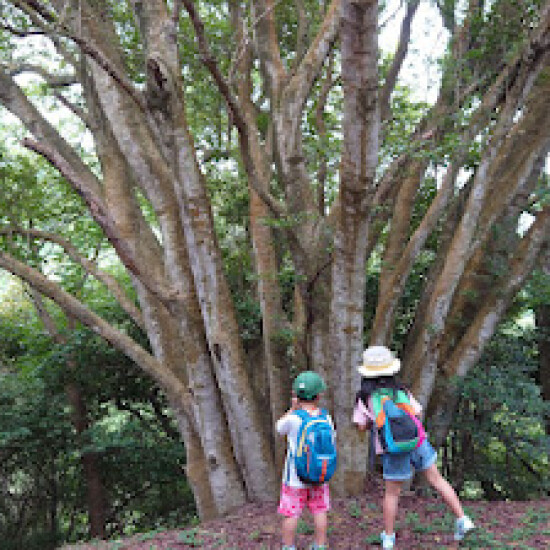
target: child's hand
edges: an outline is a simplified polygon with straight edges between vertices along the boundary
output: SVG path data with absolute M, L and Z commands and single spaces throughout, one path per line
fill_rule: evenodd
M 299 408 L 298 399 L 297 397 L 293 395 L 292 398 L 291 402 L 291 406 L 290 410 L 292 410 L 293 411 L 298 409 Z

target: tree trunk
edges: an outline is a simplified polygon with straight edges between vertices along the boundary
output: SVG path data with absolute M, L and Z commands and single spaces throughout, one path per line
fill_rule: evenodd
M 520 203 L 533 164 L 542 153 L 548 132 L 547 90 L 542 78 L 537 100 L 525 101 L 541 68 L 548 64 L 550 4 L 544 3 L 524 42 L 518 44 L 516 57 L 509 51 L 477 81 L 453 65 L 445 75 L 439 101 L 411 134 L 410 148 L 378 169 L 379 139 L 377 52 L 378 6 L 374 0 L 332 0 L 323 13 L 312 14 L 312 26 L 318 30 L 307 48 L 301 13 L 293 53 L 291 33 L 284 31 L 284 51 L 280 50 L 279 4 L 273 0 L 251 0 L 251 29 L 234 1 L 229 3 L 238 48 L 220 65 L 215 58 L 226 49 L 209 46 L 209 34 L 194 1 L 131 1 L 132 14 L 125 22 L 141 43 L 129 55 L 107 0 L 77 4 L 56 0 L 23 3 L 32 28 L 49 37 L 83 89 L 83 107 L 73 106 L 92 134 L 101 170 L 92 169 L 18 88 L 11 67 L 0 63 L 0 102 L 15 114 L 34 136 L 24 143 L 56 167 L 82 199 L 132 279 L 139 300 L 138 312 L 127 295 L 115 294 L 125 310 L 146 331 L 152 353 L 101 318 L 59 285 L 0 249 L 0 266 L 15 273 L 124 353 L 162 388 L 175 412 L 187 452 L 187 472 L 202 518 L 222 514 L 250 500 L 273 500 L 277 492 L 276 463 L 282 459 L 283 444 L 275 439 L 272 424 L 288 404 L 291 368 L 317 370 L 328 380 L 327 402 L 336 421 L 341 461 L 334 488 L 343 495 L 360 492 L 366 465 L 366 447 L 350 424 L 364 334 L 365 293 L 367 259 L 386 255 L 371 342 L 390 344 L 398 305 L 414 263 L 433 235 L 439 246 L 430 269 L 402 356 L 404 374 L 423 404 L 433 401 L 434 411 L 453 404 L 433 387 L 465 374 L 478 357 L 515 292 L 525 280 L 548 231 L 548 211 L 543 207 L 529 233 L 517 241 L 509 257 L 501 253 L 511 279 L 499 281 L 475 308 L 461 300 L 460 292 L 474 288 L 480 256 L 490 232 L 514 199 Z M 235 163 L 244 170 L 250 195 L 249 214 L 263 330 L 262 349 L 247 357 L 215 232 L 210 193 L 195 150 L 196 140 L 187 122 L 184 88 L 193 93 L 197 58 L 209 72 L 227 108 L 228 123 L 238 131 L 240 156 Z M 324 185 L 327 175 L 322 165 L 317 183 L 308 162 L 313 149 L 309 122 L 325 61 L 334 54 L 339 31 L 341 79 L 343 93 L 342 148 L 338 194 L 332 203 L 314 184 Z M 409 224 L 420 205 L 417 190 L 427 164 L 422 154 L 440 156 L 440 145 L 458 141 L 445 179 L 414 232 Z M 462 26 L 454 25 L 450 50 L 460 67 L 477 68 L 476 56 L 467 56 L 474 42 L 477 0 L 471 0 Z M 391 97 L 418 2 L 412 1 L 403 23 L 400 44 L 382 91 L 383 109 L 390 125 Z M 285 310 L 275 276 L 283 254 L 292 261 L 296 284 L 294 318 Z M 182 5 L 195 32 L 197 47 L 180 50 Z M 454 176 L 468 166 L 479 150 L 481 157 L 470 182 L 460 189 Z M 273 231 L 262 222 L 267 217 L 275 218 L 284 237 L 276 248 Z M 454 330 L 450 316 L 467 312 L 469 326 Z M 294 351 L 280 334 L 296 326 Z M 151 224 L 141 209 L 144 199 L 156 218 Z M 265 393 L 256 394 L 257 380 L 265 381 Z M 316 115 L 320 136 L 325 130 L 319 111 Z M 328 94 L 326 86 L 319 93 L 323 104 Z M 96 268 L 87 271 L 105 282 Z
M 550 305 L 546 304 L 538 304 L 535 308 L 535 316 L 537 332 L 538 346 L 538 357 L 539 363 L 538 378 L 541 389 L 542 398 L 546 403 L 550 402 Z M 546 432 L 550 437 L 550 414 L 546 416 Z
M 94 452 L 87 452 L 82 454 L 81 461 L 86 482 L 87 500 L 90 529 L 90 537 L 102 539 L 106 538 L 106 532 L 105 528 L 107 500 L 105 488 L 102 480 L 101 473 L 100 456 Z M 81 435 L 88 427 L 88 414 L 81 390 L 75 382 L 67 383 L 66 390 L 67 397 L 72 409 L 73 424 L 75 428 L 77 435 Z
M 84 452 L 81 459 L 86 489 L 86 497 L 91 538 L 106 538 L 106 519 L 105 510 L 108 504 L 104 485 L 102 481 L 99 454 L 92 452 Z M 88 413 L 84 397 L 78 384 L 73 381 L 68 381 L 65 387 L 65 391 L 71 408 L 71 420 L 77 436 L 81 436 L 89 426 Z M 67 337 L 58 330 L 54 320 L 49 313 L 40 294 L 31 287 L 32 298 L 39 316 L 52 340 L 59 345 L 67 345 Z M 68 358 L 66 366 L 69 373 L 69 379 L 74 376 L 77 366 L 74 360 Z M 71 332 L 75 330 L 75 319 L 69 318 L 68 327 Z M 55 525 L 57 530 L 57 519 Z
M 340 179 L 340 210 L 334 233 L 334 246 L 332 268 L 332 293 L 330 307 L 330 346 L 334 410 L 338 436 L 340 464 L 335 487 L 339 494 L 355 494 L 362 491 L 366 467 L 366 444 L 350 422 L 354 401 L 353 397 L 359 385 L 359 376 L 356 369 L 361 359 L 363 327 L 363 310 L 366 276 L 366 248 L 369 224 L 369 202 L 372 197 L 378 148 L 377 51 L 377 2 L 371 0 L 357 1 L 343 0 L 341 16 L 342 80 L 344 92 L 343 145 Z
M 251 44 L 247 42 L 243 30 L 244 26 L 240 4 L 231 2 L 232 24 L 238 43 L 243 44 L 243 51 L 237 64 L 238 71 L 237 92 L 243 111 L 243 115 L 249 130 L 246 136 L 240 136 L 240 146 L 244 156 L 248 154 L 254 170 L 247 177 L 255 179 L 255 184 L 249 182 L 249 202 L 250 226 L 258 284 L 259 298 L 262 314 L 262 335 L 265 364 L 264 370 L 266 385 L 265 400 L 270 403 L 270 413 L 267 424 L 276 465 L 278 471 L 282 470 L 286 447 L 285 441 L 276 434 L 274 428 L 275 422 L 288 408 L 290 392 L 290 372 L 285 334 L 289 329 L 289 322 L 283 309 L 278 276 L 279 267 L 276 253 L 274 235 L 267 221 L 273 214 L 255 190 L 259 188 L 268 193 L 271 174 L 272 151 L 267 137 L 262 144 L 256 118 L 256 109 L 251 99 L 253 87 L 251 78 L 252 62 Z

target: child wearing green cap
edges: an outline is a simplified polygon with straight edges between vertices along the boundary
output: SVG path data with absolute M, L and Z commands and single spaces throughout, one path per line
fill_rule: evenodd
M 283 516 L 282 527 L 282 536 L 283 550 L 296 550 L 295 543 L 295 536 L 298 520 L 305 506 L 309 509 L 313 516 L 315 530 L 314 543 L 310 550 L 327 550 L 327 513 L 330 507 L 329 487 L 327 482 L 317 485 L 310 485 L 303 482 L 298 476 L 295 463 L 295 458 L 298 445 L 298 435 L 303 422 L 299 411 L 304 411 L 311 417 L 327 418 L 334 434 L 334 426 L 329 414 L 319 408 L 319 396 L 326 388 L 324 381 L 316 372 L 306 371 L 297 376 L 293 384 L 292 407 L 276 422 L 276 429 L 279 434 L 287 437 L 287 452 L 283 475 L 280 500 L 278 511 Z

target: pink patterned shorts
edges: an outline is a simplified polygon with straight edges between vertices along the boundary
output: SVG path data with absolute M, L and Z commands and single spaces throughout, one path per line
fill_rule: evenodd
M 278 512 L 286 517 L 295 517 L 300 516 L 306 504 L 312 514 L 327 512 L 330 508 L 329 486 L 326 483 L 320 486 L 315 486 L 300 488 L 290 487 L 283 484 L 281 488 L 281 494 Z

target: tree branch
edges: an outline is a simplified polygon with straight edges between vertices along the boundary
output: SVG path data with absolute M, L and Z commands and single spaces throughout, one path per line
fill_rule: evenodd
M 316 36 L 298 67 L 295 74 L 284 88 L 284 94 L 293 96 L 292 104 L 302 109 L 308 95 L 334 42 L 338 35 L 340 27 L 340 10 L 341 0 L 332 0 L 321 26 Z
M 54 93 L 53 96 L 63 105 L 82 121 L 89 130 L 91 127 L 91 122 L 90 118 L 85 110 L 79 107 L 68 100 L 62 95 L 58 93 Z
M 118 330 L 89 309 L 76 298 L 61 288 L 58 284 L 51 281 L 38 271 L 28 266 L 4 252 L 0 250 L 0 267 L 8 271 L 28 283 L 41 293 L 54 301 L 65 313 L 81 322 L 132 360 L 145 372 L 149 375 L 167 392 L 178 392 L 184 403 L 184 411 L 189 419 L 193 420 L 191 397 L 187 389 L 183 389 L 180 381 L 170 370 L 165 368 L 160 362 L 126 334 Z
M 550 10 L 548 3 L 541 15 L 541 25 L 535 29 L 518 54 L 512 61 L 500 69 L 499 75 L 495 81 L 485 92 L 479 106 L 470 119 L 467 127 L 462 130 L 462 135 L 458 142 L 465 143 L 473 138 L 481 129 L 487 125 L 490 118 L 498 108 L 505 104 L 513 89 L 520 90 L 530 77 L 529 68 L 536 67 L 536 71 L 540 71 L 548 55 L 550 35 L 549 28 Z M 412 144 L 410 150 L 396 158 L 390 165 L 378 183 L 373 203 L 376 206 L 384 203 L 391 193 L 392 189 L 399 180 L 398 175 L 411 157 L 425 145 L 426 140 L 438 135 L 446 122 L 450 107 L 444 104 L 440 99 L 418 125 L 411 139 Z M 475 81 L 468 89 L 463 91 L 460 99 L 464 100 L 468 94 L 473 92 L 481 86 L 481 81 Z M 513 105 L 508 109 L 513 111 Z
M 146 112 L 146 104 L 141 94 L 125 76 L 119 73 L 114 65 L 99 49 L 96 45 L 85 39 L 73 33 L 55 14 L 37 0 L 23 0 L 14 2 L 24 9 L 25 7 L 30 8 L 40 15 L 46 22 L 53 26 L 53 28 L 44 23 L 47 34 L 54 36 L 56 31 L 62 31 L 63 35 L 73 41 L 80 47 L 81 51 L 90 57 L 108 74 L 117 82 L 120 87 L 125 90 L 138 106 L 142 112 Z
M 304 4 L 303 0 L 295 0 L 297 15 L 298 23 L 296 47 L 296 51 L 295 64 L 297 65 L 301 62 L 305 52 L 305 46 L 308 33 L 308 21 Z
M 28 63 L 22 63 L 17 65 L 10 70 L 9 75 L 13 77 L 28 72 L 35 73 L 44 79 L 48 85 L 54 88 L 57 87 L 66 87 L 78 83 L 78 82 L 75 76 L 70 74 L 64 75 L 53 75 L 50 73 L 43 67 L 39 65 L 35 65 Z
M 400 36 L 397 49 L 391 66 L 386 77 L 384 84 L 380 92 L 380 116 L 381 122 L 388 120 L 391 114 L 390 99 L 392 93 L 395 87 L 399 73 L 402 67 L 405 58 L 407 54 L 410 40 L 412 21 L 419 5 L 419 0 L 413 0 L 407 3 L 407 10 L 401 26 Z
M 179 292 L 167 286 L 162 282 L 149 275 L 149 271 L 140 268 L 133 252 L 127 241 L 121 237 L 102 199 L 92 194 L 86 186 L 82 184 L 79 176 L 65 159 L 56 151 L 39 142 L 26 138 L 22 142 L 24 146 L 46 158 L 70 183 L 87 204 L 93 217 L 103 230 L 125 266 L 143 283 L 145 287 L 163 303 L 171 311 L 175 302 L 183 305 L 185 297 Z
M 281 59 L 280 51 L 277 37 L 277 33 L 274 13 L 274 9 L 281 0 L 254 0 L 251 4 L 254 19 L 252 23 L 252 27 L 256 34 L 255 41 L 255 45 L 258 55 L 265 80 L 273 102 L 279 96 L 281 84 L 287 73 Z
M 15 36 L 23 38 L 31 36 L 41 36 L 45 35 L 45 31 L 35 31 L 37 30 L 27 31 L 18 29 L 6 23 L 1 23 L 0 28 L 6 31 Z
M 76 248 L 67 240 L 56 234 L 35 229 L 11 228 L 0 228 L 0 235 L 5 234 L 17 233 L 25 236 L 45 240 L 57 244 L 63 248 L 69 257 L 84 268 L 86 272 L 93 276 L 98 280 L 103 283 L 120 304 L 123 309 L 141 329 L 144 329 L 144 323 L 141 311 L 136 306 L 132 300 L 127 296 L 125 290 L 113 276 L 99 269 L 95 263 L 82 256 Z
M 333 74 L 334 58 L 333 52 L 330 52 L 326 71 L 326 77 L 322 84 L 315 110 L 315 118 L 317 131 L 321 141 L 326 137 L 326 126 L 323 116 L 329 94 L 334 84 Z M 327 172 L 327 161 L 325 156 L 322 152 L 319 161 L 319 168 L 317 173 L 318 197 L 317 197 L 320 216 L 325 216 L 325 188 Z
M 76 59 L 72 53 L 68 51 L 66 47 L 62 44 L 57 36 L 52 33 L 51 24 L 44 20 L 39 13 L 34 11 L 26 4 L 21 1 L 23 0 L 12 0 L 12 3 L 27 15 L 35 26 L 42 29 L 39 33 L 49 38 L 63 58 L 76 70 L 78 71 Z
M 483 306 L 479 310 L 476 316 L 446 362 L 441 368 L 441 372 L 447 377 L 455 376 L 464 377 L 470 369 L 479 359 L 487 342 L 494 334 L 500 320 L 511 300 L 519 290 L 527 277 L 533 270 L 540 256 L 540 252 L 547 242 L 550 231 L 550 208 L 546 207 L 538 216 L 526 235 L 522 238 L 511 260 L 511 272 L 508 277 L 503 278 L 501 284 L 494 288 L 490 295 L 484 298 Z M 447 432 L 452 413 L 455 409 L 458 398 L 457 393 L 448 389 L 436 404 L 435 417 L 440 419 L 435 431 L 435 441 L 440 444 Z
M 52 316 L 47 309 L 42 296 L 32 285 L 28 285 L 31 297 L 39 317 L 52 340 L 57 344 L 65 344 L 67 341 L 62 338 L 60 333 Z
M 87 204 L 91 214 L 100 226 L 115 249 L 126 268 L 135 275 L 149 291 L 153 294 L 170 310 L 177 304 L 182 305 L 185 298 L 169 287 L 161 280 L 157 280 L 149 274 L 149 270 L 141 268 L 129 242 L 120 235 L 104 201 L 102 188 L 100 182 L 78 155 L 49 123 L 44 118 L 12 79 L 2 69 L 0 64 L 0 100 L 14 115 L 18 117 L 37 139 L 23 139 L 23 145 L 41 155 L 57 168 Z
M 196 36 L 203 63 L 208 68 L 228 106 L 235 126 L 241 138 L 241 148 L 246 169 L 249 176 L 249 180 L 254 189 L 276 217 L 281 218 L 286 216 L 286 211 L 283 205 L 266 190 L 257 184 L 258 179 L 255 175 L 255 168 L 251 156 L 248 133 L 249 129 L 244 116 L 236 98 L 232 94 L 227 82 L 221 73 L 215 58 L 209 47 L 204 31 L 204 24 L 200 18 L 192 0 L 182 0 L 194 26 Z

